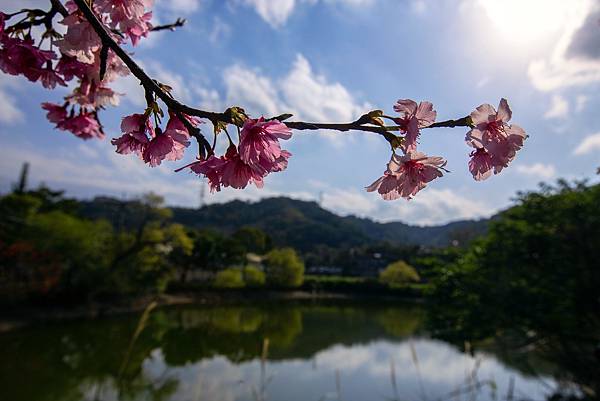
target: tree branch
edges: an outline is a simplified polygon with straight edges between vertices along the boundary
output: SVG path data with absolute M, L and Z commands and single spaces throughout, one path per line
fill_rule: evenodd
M 150 29 L 151 31 L 155 31 L 168 30 L 173 31 L 177 28 L 182 27 L 186 24 L 186 19 L 178 18 L 177 19 L 174 23 L 162 25 L 155 26 Z
M 181 113 L 210 120 L 215 126 L 220 123 L 231 124 L 241 126 L 240 121 L 230 109 L 223 112 L 212 112 L 194 108 L 179 102 L 161 87 L 158 82 L 149 76 L 114 39 L 90 7 L 85 0 L 73 0 L 77 6 L 99 36 L 104 46 L 111 49 L 125 64 L 133 75 L 140 81 L 146 91 L 153 93 L 171 110 L 177 114 Z M 395 136 L 390 132 L 400 131 L 400 126 L 378 126 L 364 120 L 364 116 L 354 122 L 346 123 L 317 123 L 298 121 L 284 122 L 289 128 L 299 130 L 316 130 L 325 129 L 345 132 L 352 130 L 376 133 L 385 137 L 388 141 Z M 449 120 L 433 124 L 428 127 L 447 127 L 470 126 L 470 121 L 468 117 L 457 120 Z M 174 25 L 181 26 L 186 20 L 179 20 L 174 24 L 157 27 L 153 30 L 168 29 Z M 208 143 L 202 134 L 196 133 L 195 137 L 203 147 Z M 209 147 L 206 154 L 211 153 Z

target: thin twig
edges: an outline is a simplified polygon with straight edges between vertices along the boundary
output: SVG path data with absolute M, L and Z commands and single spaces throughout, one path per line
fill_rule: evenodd
M 186 19 L 178 18 L 177 19 L 174 23 L 162 25 L 155 26 L 150 29 L 150 31 L 155 31 L 168 30 L 173 31 L 177 28 L 182 27 L 186 24 Z

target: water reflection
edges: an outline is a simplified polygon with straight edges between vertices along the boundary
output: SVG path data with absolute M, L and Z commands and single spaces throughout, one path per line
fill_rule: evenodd
M 61 323 L 29 328 L 1 335 L 2 362 L 0 366 L 0 387 L 7 400 L 250 400 L 374 400 L 378 399 L 433 400 L 467 396 L 485 400 L 504 397 L 509 391 L 511 377 L 516 378 L 514 388 L 529 399 L 543 399 L 554 384 L 550 378 L 533 378 L 505 365 L 491 354 L 466 355 L 447 343 L 430 339 L 422 331 L 423 311 L 419 306 L 367 305 L 319 305 L 303 306 L 284 305 L 276 307 L 190 307 L 153 310 L 144 325 L 139 326 L 139 316 L 115 317 L 98 320 Z M 132 344 L 131 339 L 137 328 L 139 333 Z

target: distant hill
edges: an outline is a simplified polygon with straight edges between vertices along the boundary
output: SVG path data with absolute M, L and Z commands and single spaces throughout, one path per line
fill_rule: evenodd
M 450 245 L 453 241 L 466 242 L 486 232 L 489 220 L 467 220 L 450 223 L 445 225 L 424 227 L 408 225 L 400 222 L 380 223 L 368 219 L 351 216 L 343 217 L 321 208 L 316 202 L 301 201 L 278 196 L 251 203 L 237 200 L 223 204 L 208 205 L 199 209 L 183 208 L 173 208 L 173 221 L 194 228 L 211 228 L 228 234 L 243 226 L 251 226 L 259 228 L 266 232 L 277 246 L 292 246 L 301 251 L 309 251 L 320 245 L 337 248 L 387 242 L 397 244 L 439 247 Z M 81 213 L 89 218 L 104 218 L 122 225 L 123 221 L 114 221 L 117 215 L 121 219 L 124 202 L 109 198 L 97 198 L 92 201 L 83 202 Z

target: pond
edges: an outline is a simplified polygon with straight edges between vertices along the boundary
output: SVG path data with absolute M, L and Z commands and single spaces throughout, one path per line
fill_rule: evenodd
M 1 334 L 0 399 L 13 401 L 114 400 L 175 400 L 188 401 L 211 400 L 271 400 L 275 401 L 340 400 L 444 400 L 448 399 L 483 400 L 513 398 L 544 399 L 555 385 L 551 377 L 528 375 L 504 363 L 491 352 L 465 353 L 453 345 L 430 338 L 424 328 L 424 309 L 417 305 L 391 304 L 336 304 L 313 303 L 260 306 L 191 306 L 154 309 L 143 317 L 139 314 L 44 324 Z

